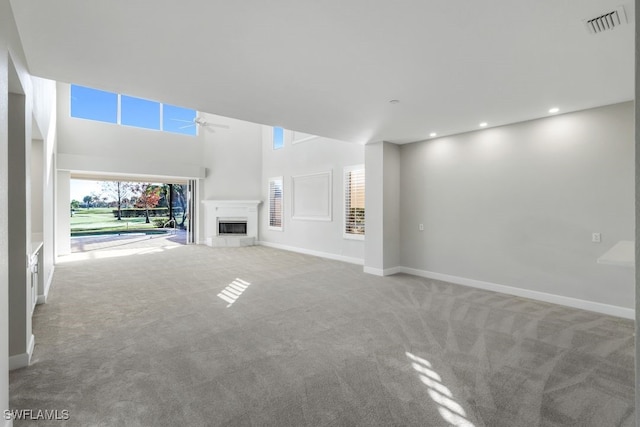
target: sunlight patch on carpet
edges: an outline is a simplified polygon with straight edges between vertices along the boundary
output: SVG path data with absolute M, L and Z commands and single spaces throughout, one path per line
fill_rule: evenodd
M 412 361 L 412 367 L 419 375 L 421 380 L 428 388 L 428 393 L 431 398 L 438 406 L 438 410 L 443 419 L 450 424 L 457 427 L 476 427 L 466 417 L 466 413 L 461 405 L 454 399 L 451 391 L 442 382 L 442 378 L 438 373 L 434 371 L 430 362 L 411 353 L 405 352 L 406 356 Z
M 144 247 L 120 249 L 113 249 L 109 250 L 105 249 L 83 252 L 78 252 L 60 256 L 56 260 L 57 263 L 65 263 L 90 260 L 104 259 L 122 257 L 127 257 L 135 255 L 147 255 L 157 253 L 161 253 L 176 248 L 181 247 L 181 245 L 177 244 L 175 245 L 169 245 L 154 247 Z
M 250 285 L 250 283 L 238 278 L 233 281 L 218 294 L 217 296 L 228 303 L 227 308 L 229 308 L 242 294 Z

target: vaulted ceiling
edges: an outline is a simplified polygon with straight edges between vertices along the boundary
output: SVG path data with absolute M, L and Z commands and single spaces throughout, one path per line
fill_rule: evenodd
M 488 2 L 461 0 L 432 1 L 418 0 L 270 0 L 219 1 L 193 0 L 111 0 L 107 1 L 65 0 L 11 0 L 30 71 L 36 76 L 110 90 L 198 109 L 202 111 L 359 143 L 384 140 L 401 143 L 427 139 L 433 131 L 439 136 L 475 130 L 480 122 L 487 122 L 489 127 L 547 116 L 549 108 L 558 107 L 562 113 L 634 99 L 634 1 L 622 3 L 629 23 L 599 34 L 590 34 L 582 21 L 617 9 L 620 0 L 495 0 Z

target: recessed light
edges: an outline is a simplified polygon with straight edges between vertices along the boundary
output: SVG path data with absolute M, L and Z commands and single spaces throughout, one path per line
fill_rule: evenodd
M 394 100 L 390 100 L 389 103 L 394 104 L 398 104 L 400 101 L 396 99 L 392 99 Z
M 485 127 L 489 124 L 487 122 L 483 122 L 478 125 L 481 127 Z
M 559 112 L 559 108 L 555 107 L 550 109 L 549 110 L 548 112 L 552 114 Z
M 432 137 L 436 137 L 437 135 L 437 133 L 433 132 L 428 136 Z

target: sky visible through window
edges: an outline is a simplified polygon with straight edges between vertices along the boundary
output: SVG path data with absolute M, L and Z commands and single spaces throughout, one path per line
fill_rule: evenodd
M 193 136 L 197 135 L 197 127 L 194 121 L 197 114 L 195 110 L 161 103 L 154 101 L 126 95 L 117 96 L 118 94 L 76 85 L 71 85 L 71 106 L 70 111 L 71 117 L 124 125 L 147 129 L 157 130 Z M 120 110 L 120 117 L 117 116 Z
M 117 117 L 118 99 L 117 94 L 80 86 L 71 85 L 71 116 L 73 117 L 105 122 L 112 123 L 117 123 Z
M 283 147 L 284 145 L 284 129 L 280 127 L 274 127 L 273 130 L 273 149 L 279 149 Z
M 131 126 L 149 129 L 160 130 L 160 103 L 130 96 L 122 95 L 121 98 L 121 124 Z
M 196 126 L 193 121 L 196 117 L 196 111 L 191 109 L 165 104 L 163 106 L 163 130 L 165 131 L 190 135 L 196 135 Z

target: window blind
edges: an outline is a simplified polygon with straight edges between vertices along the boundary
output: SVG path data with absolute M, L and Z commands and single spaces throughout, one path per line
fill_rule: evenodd
M 344 181 L 345 190 L 344 230 L 345 236 L 364 236 L 365 232 L 365 171 L 363 166 L 357 166 L 353 167 L 345 168 Z
M 282 229 L 283 209 L 283 180 L 280 176 L 279 178 L 273 178 L 269 180 L 269 228 Z

